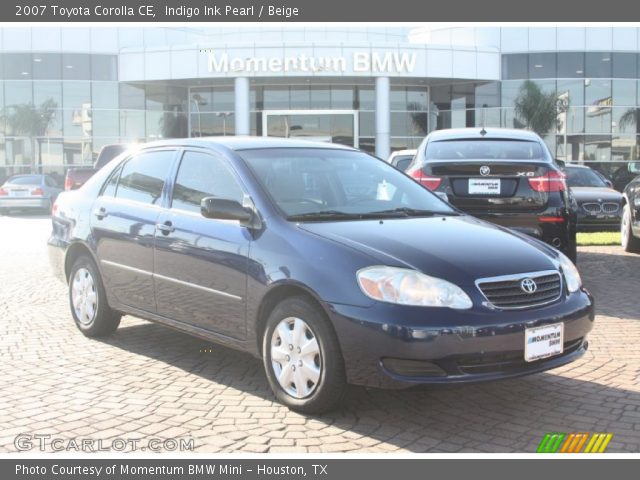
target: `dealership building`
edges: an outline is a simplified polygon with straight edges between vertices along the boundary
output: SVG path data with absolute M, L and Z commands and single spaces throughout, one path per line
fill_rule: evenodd
M 471 27 L 288 26 L 242 27 L 236 25 L 212 28 L 54 27 L 0 28 L 0 179 L 14 173 L 37 169 L 61 175 L 66 167 L 92 163 L 102 145 L 186 136 L 257 135 L 310 138 L 356 146 L 384 158 L 395 149 L 415 148 L 430 130 L 454 127 L 495 127 L 530 128 L 538 132 L 558 159 L 589 162 L 609 171 L 637 158 L 640 135 L 639 107 L 640 28 L 612 27 Z

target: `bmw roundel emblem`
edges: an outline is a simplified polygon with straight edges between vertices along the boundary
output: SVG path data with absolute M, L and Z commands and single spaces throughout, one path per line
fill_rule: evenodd
M 483 176 L 488 176 L 491 172 L 490 167 L 485 165 L 480 167 L 480 174 Z
M 537 289 L 537 285 L 533 279 L 529 278 L 524 278 L 520 283 L 520 287 L 522 291 L 528 294 L 534 294 Z

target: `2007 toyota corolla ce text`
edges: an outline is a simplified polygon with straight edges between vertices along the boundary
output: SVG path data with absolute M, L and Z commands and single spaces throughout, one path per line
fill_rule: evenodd
M 539 241 L 463 214 L 395 168 L 361 151 L 335 145 L 283 139 L 229 137 L 155 142 L 125 154 L 105 167 L 78 190 L 61 194 L 53 208 L 53 232 L 48 244 L 53 268 L 68 285 L 71 312 L 77 326 L 87 337 L 114 333 L 124 313 L 144 318 L 262 357 L 270 386 L 281 403 L 303 412 L 320 412 L 337 406 L 347 383 L 374 387 L 399 388 L 424 383 L 470 382 L 505 378 L 547 370 L 570 362 L 583 355 L 594 319 L 593 299 L 582 286 L 578 271 L 563 254 Z

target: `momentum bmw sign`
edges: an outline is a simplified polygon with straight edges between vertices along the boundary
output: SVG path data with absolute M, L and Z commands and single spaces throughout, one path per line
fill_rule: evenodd
M 303 54 L 280 57 L 234 57 L 226 53 L 217 53 L 211 50 L 200 50 L 208 55 L 208 72 L 213 73 L 268 73 L 301 72 L 310 73 L 321 72 L 341 74 L 351 71 L 356 72 L 366 72 L 392 74 L 412 73 L 416 65 L 416 53 L 387 52 L 382 54 L 367 52 L 355 52 L 350 56 L 311 56 Z

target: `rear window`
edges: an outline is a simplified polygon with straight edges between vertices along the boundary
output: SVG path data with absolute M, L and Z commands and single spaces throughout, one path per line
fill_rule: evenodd
M 16 185 L 42 185 L 42 176 L 36 175 L 28 175 L 26 176 L 22 176 L 14 177 L 10 178 L 7 182 L 8 183 Z
M 503 160 L 537 160 L 544 159 L 543 150 L 539 143 L 531 141 L 507 140 L 481 140 L 461 139 L 459 140 L 451 140 L 430 142 L 427 146 L 426 155 L 426 159 L 445 160 L 476 159 L 481 160 L 488 160 L 492 159 Z

